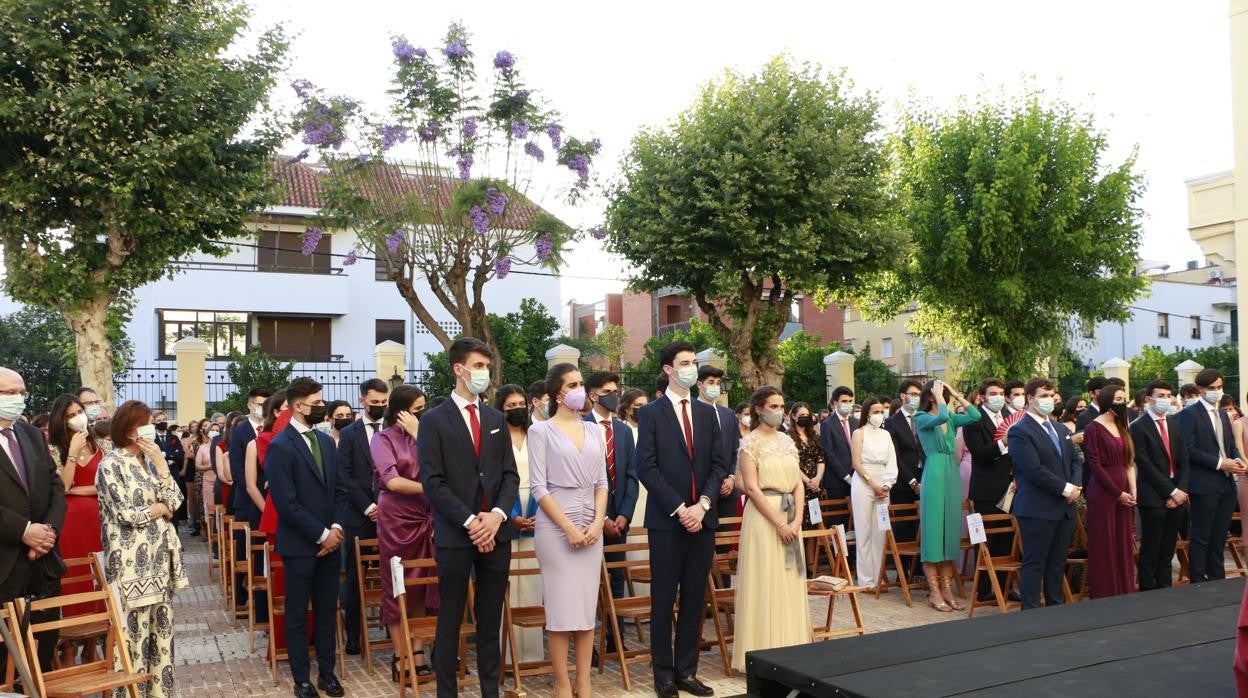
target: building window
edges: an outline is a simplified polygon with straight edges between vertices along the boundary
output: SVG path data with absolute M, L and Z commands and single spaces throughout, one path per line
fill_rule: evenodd
M 1169 338 L 1169 315 L 1164 313 L 1159 313 L 1157 317 L 1158 321 L 1158 338 Z
M 1196 340 L 1201 339 L 1201 320 L 1199 316 L 1190 316 L 1191 328 L 1191 339 Z
M 789 315 L 787 322 L 790 323 L 802 323 L 801 310 L 801 299 L 794 299 L 791 303 Z
M 1087 339 L 1091 339 L 1095 337 L 1095 330 L 1096 326 L 1094 322 L 1088 319 L 1081 319 L 1081 329 L 1083 338 Z
M 197 337 L 208 344 L 208 358 L 228 358 L 232 349 L 245 354 L 249 343 L 249 329 L 250 321 L 247 313 L 185 310 L 159 310 L 159 317 L 161 344 L 160 357 L 164 359 L 174 359 L 173 346 L 179 340 L 186 337 Z
M 844 309 L 843 322 L 848 323 L 854 321 L 852 308 L 847 305 Z
M 385 341 L 392 341 L 399 344 L 405 344 L 405 320 L 385 320 L 379 319 L 375 321 L 375 345 L 383 343 Z
M 331 319 L 322 317 L 261 316 L 257 319 L 259 345 L 265 353 L 279 359 L 312 362 L 326 362 L 331 360 Z
M 331 236 L 327 235 L 322 236 L 312 254 L 306 256 L 302 254 L 303 233 L 271 231 L 266 230 L 261 233 L 257 258 L 257 270 L 263 272 L 331 274 L 330 240 Z
M 894 358 L 893 342 L 892 338 L 883 338 L 881 344 L 881 358 Z

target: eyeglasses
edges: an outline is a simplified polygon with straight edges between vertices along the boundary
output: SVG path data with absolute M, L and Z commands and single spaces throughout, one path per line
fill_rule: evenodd
M 19 396 L 25 398 L 29 397 L 29 393 L 23 389 L 0 389 L 0 396 Z

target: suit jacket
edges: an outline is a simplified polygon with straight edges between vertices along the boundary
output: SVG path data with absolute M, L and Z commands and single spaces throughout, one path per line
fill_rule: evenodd
M 357 420 L 340 431 L 338 450 L 347 491 L 348 503 L 344 524 L 351 528 L 362 528 L 369 520 L 364 512 L 377 501 L 377 494 L 367 426 L 363 420 Z
M 995 438 L 996 427 L 987 408 L 981 408 L 981 418 L 977 423 L 964 427 L 963 435 L 966 446 L 972 456 L 972 469 L 969 486 L 969 498 L 973 501 L 998 501 L 1006 492 L 1014 476 L 1014 467 L 1010 455 L 1002 453 Z M 1002 418 L 1008 417 L 1011 413 L 1003 407 L 1001 414 Z
M 448 399 L 442 404 L 424 413 L 417 445 L 421 480 L 434 512 L 435 541 L 438 548 L 460 548 L 473 547 L 463 522 L 481 512 L 481 497 L 483 492 L 489 509 L 497 508 L 511 513 L 518 498 L 519 478 L 509 431 L 503 414 L 482 402 L 478 413 L 481 431 L 480 458 L 474 452 L 472 437 L 454 399 Z M 496 540 L 506 542 L 514 537 L 515 529 L 505 523 L 499 527 Z
M 175 433 L 167 431 L 163 435 L 158 432 L 156 436 L 156 442 L 160 447 L 171 472 L 175 477 L 180 479 L 182 471 L 185 466 L 186 455 L 180 439 Z
M 673 514 L 681 505 L 693 505 L 704 496 L 713 504 L 702 521 L 703 529 L 714 530 L 718 523 L 718 513 L 715 504 L 719 499 L 719 490 L 727 473 L 723 450 L 723 439 L 714 409 L 701 401 L 690 399 L 690 416 L 693 433 L 693 462 L 689 457 L 683 429 L 670 399 L 665 395 L 639 409 L 638 415 L 638 439 L 635 454 L 637 472 L 648 493 L 646 519 L 647 528 L 658 530 L 684 530 Z
M 1053 520 L 1072 518 L 1075 514 L 1075 505 L 1066 503 L 1063 492 L 1067 484 L 1078 486 L 1082 479 L 1082 467 L 1070 433 L 1059 424 L 1053 423 L 1059 439 L 1060 451 L 1055 448 L 1047 430 L 1030 415 L 1026 415 L 1009 430 L 1009 446 L 1018 488 L 1013 502 L 1012 513 L 1019 517 Z
M 8 577 L 14 568 L 18 555 L 25 556 L 29 550 L 21 541 L 28 523 L 47 523 L 59 532 L 63 529 L 66 507 L 65 492 L 41 430 L 16 420 L 12 426 L 25 463 L 27 488 L 23 487 L 15 466 L 4 450 L 0 448 L 0 582 Z
M 1183 441 L 1190 463 L 1190 493 L 1206 495 L 1215 495 L 1235 491 L 1235 483 L 1229 474 L 1218 469 L 1220 458 L 1216 434 L 1207 413 L 1208 409 L 1207 403 L 1202 399 L 1181 411 L 1178 416 Z M 1241 455 L 1236 447 L 1232 425 L 1225 411 L 1216 410 L 1223 427 L 1223 449 L 1227 458 L 1236 459 Z
M 721 436 L 721 441 L 724 451 L 725 476 L 736 473 L 737 457 L 741 440 L 740 431 L 737 427 L 737 421 L 736 414 L 728 407 L 717 404 L 713 406 L 717 414 Z M 735 497 L 731 493 L 728 498 Z
M 884 428 L 892 436 L 897 457 L 898 467 L 898 486 L 908 486 L 911 480 L 922 481 L 922 469 L 925 462 L 925 455 L 915 431 L 911 429 L 904 410 L 899 410 L 885 421 Z
M 1188 492 L 1190 480 L 1190 464 L 1177 416 L 1166 416 L 1166 420 L 1170 451 L 1168 455 L 1153 416 L 1147 412 L 1129 425 L 1135 449 L 1135 463 L 1137 467 L 1137 482 L 1138 502 L 1140 507 L 1163 507 L 1172 492 L 1176 489 Z M 1172 461 L 1175 475 L 1171 478 L 1170 471 Z
M 632 429 L 624 422 L 613 417 L 611 421 L 616 465 L 616 485 L 614 491 L 610 492 L 607 504 L 606 515 L 613 519 L 622 515 L 631 523 L 633 519 L 639 494 L 639 481 L 633 456 L 635 451 Z M 584 417 L 585 422 L 600 423 L 601 419 L 595 411 Z M 604 461 L 604 472 L 607 467 Z
M 291 423 L 270 442 L 265 459 L 265 468 L 273 504 L 277 508 L 278 522 L 276 537 L 276 551 L 283 556 L 314 556 L 320 549 L 319 538 L 336 523 L 343 527 L 346 505 L 346 489 L 337 452 L 332 437 L 314 429 L 310 432 L 318 440 L 324 472 L 322 479 L 306 438 Z
M 833 414 L 820 423 L 819 433 L 821 445 L 825 456 L 825 472 L 822 485 L 825 490 L 835 491 L 838 486 L 844 486 L 844 479 L 853 473 L 851 443 L 845 436 L 838 414 Z M 860 424 L 858 419 L 850 417 L 849 422 L 851 433 L 859 428 Z
M 231 432 L 228 451 L 231 474 L 234 485 L 231 491 L 233 500 L 231 506 L 236 510 L 249 510 L 251 503 L 245 484 L 245 456 L 248 444 L 255 440 L 257 434 L 249 419 L 245 418 Z
M 1095 407 L 1093 402 L 1089 400 L 1089 406 L 1077 416 L 1076 423 L 1076 432 L 1080 433 L 1084 431 L 1088 425 L 1100 415 L 1100 411 Z

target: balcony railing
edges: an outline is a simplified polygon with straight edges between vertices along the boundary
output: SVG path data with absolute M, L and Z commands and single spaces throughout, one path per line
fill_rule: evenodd
M 661 325 L 658 326 L 657 336 L 663 336 L 669 334 L 680 332 L 688 332 L 691 327 L 690 321 L 684 321 L 684 322 Z

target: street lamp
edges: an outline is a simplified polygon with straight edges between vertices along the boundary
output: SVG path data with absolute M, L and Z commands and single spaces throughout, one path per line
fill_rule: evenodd
M 403 376 L 397 371 L 397 364 L 394 368 L 394 372 L 388 381 L 390 389 L 393 390 L 403 385 L 405 381 Z

